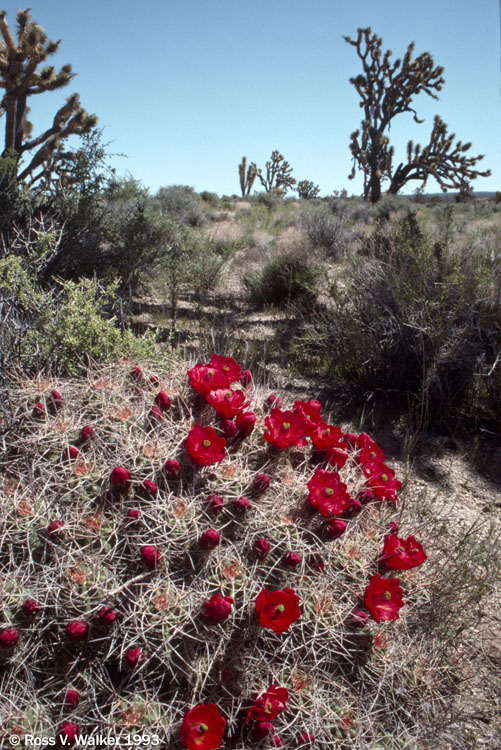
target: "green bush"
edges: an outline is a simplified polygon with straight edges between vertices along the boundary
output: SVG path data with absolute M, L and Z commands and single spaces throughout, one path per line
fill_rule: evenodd
M 257 304 L 262 305 L 284 306 L 293 301 L 302 301 L 311 300 L 315 298 L 319 272 L 306 259 L 294 254 L 284 254 L 267 263 L 260 272 L 245 277 L 243 282 L 251 300 Z
M 170 217 L 182 226 L 198 227 L 206 223 L 207 219 L 207 215 L 204 203 L 200 196 L 196 193 L 192 187 L 179 185 L 173 185 L 160 188 L 154 197 L 153 203 L 156 208 Z

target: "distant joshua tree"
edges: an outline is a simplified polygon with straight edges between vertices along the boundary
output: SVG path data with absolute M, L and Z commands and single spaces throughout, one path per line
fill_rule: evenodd
M 257 175 L 257 167 L 253 162 L 247 167 L 247 163 L 246 156 L 242 156 L 242 161 L 239 165 L 239 175 L 241 192 L 243 198 L 249 196 L 251 190 Z
M 18 170 L 21 158 L 36 149 L 26 165 L 17 176 L 18 181 L 29 179 L 30 186 L 40 180 L 46 181 L 62 162 L 73 156 L 73 152 L 64 152 L 61 144 L 69 135 L 90 133 L 97 123 L 97 117 L 89 114 L 81 107 L 78 94 L 72 94 L 55 114 L 52 125 L 38 136 L 31 138 L 33 128 L 27 117 L 29 110 L 27 103 L 28 97 L 64 87 L 75 77 L 69 64 L 63 65 L 58 73 L 50 64 L 38 69 L 46 59 L 57 52 L 60 42 L 49 41 L 42 26 L 31 21 L 29 8 L 17 12 L 17 41 L 13 36 L 6 19 L 6 11 L 0 11 L 0 59 L 0 87 L 6 90 L 0 103 L 0 116 L 5 115 L 5 147 L 2 155 L 15 158 Z
M 423 92 L 438 100 L 436 92 L 441 90 L 444 82 L 442 66 L 435 67 L 432 56 L 426 52 L 411 60 L 415 43 L 410 43 L 403 58 L 390 62 L 391 51 L 381 52 L 382 39 L 367 28 L 358 28 L 358 38 L 342 37 L 355 48 L 363 66 L 363 73 L 350 79 L 361 99 L 360 105 L 365 113 L 360 129 L 352 133 L 350 147 L 353 158 L 353 168 L 349 179 L 354 177 L 358 168 L 364 174 L 364 197 L 374 203 L 381 198 L 381 184 L 385 179 L 390 181 L 388 193 L 397 194 L 405 184 L 412 180 L 419 180 L 423 188 L 430 176 L 435 178 L 444 192 L 451 188 L 459 188 L 462 194 L 467 194 L 469 182 L 479 176 L 490 176 L 490 169 L 483 172 L 475 170 L 474 166 L 483 156 L 464 156 L 472 144 L 459 141 L 452 145 L 456 135 L 447 133 L 447 126 L 437 114 L 434 119 L 434 124 L 428 144 L 424 147 L 409 141 L 407 147 L 407 161 L 393 168 L 394 149 L 390 145 L 387 133 L 394 117 L 405 112 L 412 112 L 416 123 L 422 123 L 411 103 L 414 97 Z
M 297 190 L 299 198 L 307 200 L 314 198 L 318 196 L 320 192 L 319 186 L 314 185 L 313 181 L 302 180 L 297 183 Z
M 289 187 L 293 187 L 297 182 L 292 176 L 292 169 L 288 162 L 283 157 L 278 150 L 274 150 L 271 155 L 270 160 L 265 164 L 266 172 L 265 176 L 260 168 L 257 175 L 262 185 L 267 193 L 273 192 L 283 196 Z

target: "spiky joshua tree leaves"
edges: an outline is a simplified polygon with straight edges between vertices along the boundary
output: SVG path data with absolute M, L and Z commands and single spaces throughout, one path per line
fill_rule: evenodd
M 247 161 L 246 156 L 242 156 L 242 161 L 239 165 L 239 176 L 241 192 L 243 198 L 249 196 L 251 190 L 257 175 L 257 168 L 254 162 L 251 162 L 247 168 Z
M 5 145 L 3 155 L 15 153 L 18 165 L 25 155 L 29 159 L 18 174 L 18 180 L 28 180 L 30 186 L 53 172 L 57 162 L 69 157 L 61 148 L 62 141 L 71 135 L 88 133 L 97 124 L 97 117 L 89 114 L 81 107 L 78 94 L 74 93 L 67 98 L 66 103 L 55 113 L 51 127 L 32 139 L 32 125 L 27 118 L 29 110 L 27 103 L 28 97 L 64 87 L 75 77 L 69 64 L 63 65 L 60 71 L 49 65 L 40 68 L 47 58 L 58 51 L 60 42 L 49 41 L 43 27 L 31 21 L 30 8 L 17 12 L 17 40 L 13 35 L 6 19 L 6 11 L 0 11 L 0 85 L 5 91 L 0 104 L 0 116 L 5 115 Z
M 292 168 L 282 155 L 278 150 L 274 150 L 271 155 L 270 160 L 265 163 L 266 174 L 259 168 L 257 175 L 262 185 L 267 193 L 273 192 L 283 196 L 288 189 L 296 184 L 296 180 L 292 176 Z
M 302 180 L 297 183 L 297 190 L 299 198 L 302 199 L 307 200 L 315 198 L 319 195 L 320 191 L 320 187 L 315 185 L 312 181 L 306 180 Z
M 374 203 L 380 199 L 382 181 L 390 180 L 388 192 L 395 195 L 410 180 L 419 180 L 423 188 L 430 176 L 435 178 L 444 192 L 450 188 L 459 188 L 463 193 L 471 180 L 477 177 L 491 175 L 489 170 L 482 172 L 475 170 L 474 166 L 483 156 L 468 157 L 464 154 L 472 145 L 459 141 L 453 146 L 455 135 L 447 133 L 447 126 L 437 114 L 428 144 L 424 148 L 409 141 L 407 148 L 407 162 L 401 162 L 394 170 L 393 163 L 394 149 L 390 144 L 388 134 L 392 121 L 397 115 L 407 112 L 413 113 L 415 123 L 422 123 L 412 105 L 413 98 L 423 92 L 435 100 L 444 83 L 443 68 L 435 65 L 431 55 L 425 52 L 413 59 L 414 43 L 410 43 L 403 58 L 390 62 L 391 50 L 381 52 L 382 40 L 368 28 L 358 28 L 356 40 L 344 35 L 344 40 L 355 48 L 363 66 L 363 73 L 350 79 L 361 99 L 360 104 L 364 114 L 360 129 L 352 133 L 350 147 L 353 159 L 352 179 L 359 168 L 364 174 L 364 197 Z

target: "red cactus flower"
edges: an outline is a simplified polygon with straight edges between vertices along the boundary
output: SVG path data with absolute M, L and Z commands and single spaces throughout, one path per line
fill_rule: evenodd
M 297 413 L 301 418 L 303 422 L 303 427 L 306 435 L 310 435 L 321 424 L 323 424 L 323 420 L 321 416 L 321 404 L 318 400 L 312 399 L 308 401 L 300 400 L 296 400 L 293 407 L 293 411 Z
M 207 498 L 206 510 L 211 513 L 216 514 L 220 513 L 223 509 L 224 505 L 223 499 L 219 496 L 215 495 L 212 495 Z
M 227 388 L 230 384 L 230 380 L 226 374 L 212 366 L 208 365 L 196 364 L 191 370 L 187 371 L 188 378 L 191 385 L 197 393 L 204 395 L 211 390 L 215 390 L 221 388 Z
M 244 513 L 251 509 L 252 505 L 249 499 L 244 497 L 240 497 L 233 500 L 232 505 L 234 509 L 237 513 Z
M 339 473 L 335 472 L 331 472 L 318 468 L 307 484 L 309 491 L 309 502 L 315 508 L 324 516 L 337 515 L 341 513 L 349 507 L 351 499 L 346 490 L 346 485 L 340 481 Z
M 340 448 L 335 447 L 330 449 L 326 451 L 325 455 L 325 459 L 329 464 L 337 469 L 341 469 L 345 465 L 348 458 L 348 452 Z
M 40 402 L 37 402 L 33 408 L 32 413 L 32 417 L 36 419 L 43 419 L 45 418 L 47 413 L 44 404 Z
M 68 688 L 65 693 L 64 698 L 64 703 L 65 707 L 73 710 L 77 708 L 80 702 L 80 695 L 76 689 Z
M 337 426 L 321 422 L 316 425 L 314 430 L 310 434 L 311 441 L 315 449 L 319 451 L 325 451 L 334 448 L 338 448 L 342 447 L 344 435 L 343 431 Z
M 147 479 L 143 481 L 141 486 L 144 493 L 148 495 L 153 497 L 157 495 L 158 491 L 158 485 L 153 481 Z
M 381 462 L 375 462 L 365 465 L 363 470 L 367 480 L 367 483 L 377 499 L 382 501 L 386 499 L 390 500 L 397 501 L 396 492 L 401 488 L 402 484 L 399 480 L 395 479 L 395 471 Z
M 77 724 L 71 722 L 65 721 L 60 724 L 57 731 L 57 736 L 63 746 L 70 747 L 75 745 L 77 741 L 80 736 L 80 730 Z
M 250 403 L 245 401 L 245 393 L 241 390 L 232 390 L 228 388 L 224 389 L 212 390 L 206 394 L 206 401 L 215 409 L 216 413 L 222 417 L 229 419 L 233 418 L 245 408 Z
M 256 612 L 261 626 L 272 630 L 279 635 L 286 631 L 301 616 L 301 610 L 299 605 L 300 599 L 293 589 L 288 588 L 271 592 L 264 588 L 256 598 L 255 603 Z
M 246 437 L 252 434 L 255 427 L 256 421 L 256 415 L 251 411 L 244 412 L 240 412 L 236 417 L 236 426 L 238 435 L 242 438 Z
M 89 625 L 85 620 L 74 620 L 67 624 L 65 631 L 67 639 L 73 642 L 81 642 L 85 640 L 88 636 L 89 632 Z
M 142 563 L 147 567 L 151 569 L 155 569 L 158 565 L 160 561 L 160 553 L 157 547 L 153 545 L 143 545 L 140 550 L 140 554 Z
M 241 376 L 241 366 L 231 357 L 225 357 L 217 354 L 213 354 L 210 361 L 209 365 L 224 373 L 231 383 L 239 381 Z
M 79 442 L 82 443 L 87 442 L 95 438 L 95 432 L 91 425 L 86 425 L 80 430 L 79 437 Z
M 384 462 L 385 456 L 381 449 L 378 445 L 368 434 L 364 432 L 357 437 L 355 443 L 360 452 L 357 456 L 357 461 L 363 465 L 375 462 Z
M 225 450 L 226 442 L 223 437 L 218 436 L 211 426 L 204 427 L 197 425 L 190 430 L 186 439 L 186 448 L 190 456 L 195 463 L 199 465 L 204 466 L 219 462 L 225 457 Z
M 364 611 L 360 609 L 356 609 L 352 611 L 349 619 L 349 623 L 352 627 L 359 628 L 363 628 L 366 624 L 368 620 L 368 614 Z
M 426 561 L 427 557 L 421 544 L 415 540 L 414 536 L 410 536 L 405 540 L 399 537 L 395 534 L 389 534 L 384 537 L 384 546 L 381 561 L 386 568 L 394 570 L 408 570 L 421 565 Z
M 290 411 L 282 411 L 277 408 L 273 408 L 269 417 L 265 417 L 266 430 L 263 435 L 264 439 L 273 446 L 280 449 L 284 449 L 290 446 L 303 446 L 308 443 L 304 437 L 305 432 L 302 418 L 296 412 Z
M 112 487 L 113 491 L 120 493 L 128 491 L 131 485 L 132 479 L 130 472 L 125 467 L 121 466 L 113 469 L 110 475 L 110 483 Z
M 51 399 L 55 402 L 61 402 L 63 399 L 62 394 L 55 389 L 51 391 L 50 395 Z
M 107 606 L 103 606 L 98 612 L 98 616 L 99 620 L 102 625 L 109 626 L 113 625 L 116 621 L 118 617 L 118 612 L 111 607 Z
M 131 647 L 126 651 L 125 656 L 125 660 L 128 666 L 133 669 L 137 666 L 141 665 L 144 661 L 145 657 L 143 652 L 140 648 L 136 647 Z
M 267 737 L 271 734 L 273 730 L 273 726 L 271 722 L 267 721 L 257 721 L 253 724 L 251 733 L 253 740 L 260 741 Z
M 220 536 L 219 532 L 215 529 L 206 529 L 201 535 L 199 539 L 199 546 L 203 549 L 213 549 L 219 544 L 220 540 Z
M 178 460 L 174 459 L 170 459 L 165 462 L 163 468 L 164 474 L 169 478 L 177 478 L 181 471 L 181 464 Z
M 264 401 L 265 405 L 271 408 L 276 408 L 281 409 L 283 405 L 283 401 L 280 396 L 274 394 L 270 394 Z
M 364 595 L 364 605 L 369 611 L 374 620 L 378 623 L 382 621 L 389 621 L 399 619 L 399 610 L 404 606 L 403 597 L 403 591 L 400 585 L 400 580 L 396 578 L 385 579 L 379 574 L 375 574 L 371 578 Z
M 143 377 L 143 372 L 142 370 L 138 365 L 131 370 L 130 375 L 131 379 L 135 381 L 140 381 Z
M 243 370 L 240 377 L 240 381 L 244 387 L 247 387 L 251 384 L 252 380 L 252 375 L 250 371 L 251 370 Z
M 63 451 L 62 456 L 63 462 L 64 460 L 68 460 L 70 461 L 74 460 L 78 457 L 80 453 L 78 449 L 74 446 L 67 446 Z
M 24 616 L 30 618 L 35 616 L 41 609 L 41 605 L 33 599 L 28 599 L 21 605 L 21 609 Z
M 319 573 L 323 571 L 325 567 L 325 563 L 321 555 L 315 554 L 311 554 L 307 559 L 307 563 L 310 568 L 314 571 Z
M 296 740 L 297 746 L 308 747 L 312 747 L 315 741 L 315 735 L 307 731 L 303 731 L 296 736 Z
M 148 420 L 152 423 L 158 422 L 163 422 L 165 418 L 163 411 L 157 406 L 153 406 L 148 413 Z
M 325 529 L 325 534 L 331 539 L 335 539 L 340 537 L 345 531 L 347 527 L 347 523 L 340 519 L 332 519 L 326 524 Z
M 203 603 L 203 614 L 210 624 L 217 624 L 227 619 L 231 612 L 232 606 L 234 602 L 233 598 L 223 596 L 217 593 Z
M 127 514 L 127 518 L 131 520 L 139 520 L 140 516 L 140 511 L 136 509 L 130 509 Z
M 259 558 L 264 558 L 269 553 L 270 549 L 270 543 L 266 538 L 262 537 L 255 540 L 253 547 L 254 551 Z
M 395 522 L 392 521 L 387 524 L 387 527 L 392 535 L 398 533 L 399 529 L 399 525 Z
M 289 696 L 286 688 L 273 684 L 269 688 L 257 696 L 252 706 L 248 709 L 245 721 L 247 726 L 251 720 L 264 722 L 273 721 L 280 713 L 286 709 L 286 704 Z
M 298 566 L 301 562 L 301 558 L 298 553 L 291 551 L 287 551 L 282 560 L 283 564 L 289 567 L 294 567 Z
M 256 475 L 253 482 L 253 487 L 256 491 L 261 493 L 265 491 L 269 488 L 270 482 L 270 478 L 266 473 L 261 473 Z
M 47 532 L 53 537 L 62 537 L 64 534 L 64 522 L 61 520 L 54 520 L 49 523 L 47 528 Z
M 163 411 L 168 411 L 171 406 L 171 400 L 167 393 L 161 391 L 156 394 L 154 401 L 155 405 Z
M 12 647 L 16 646 L 19 640 L 19 633 L 17 629 L 13 627 L 5 627 L 0 630 L 0 648 L 5 649 L 14 648 Z
M 234 421 L 230 419 L 223 419 L 219 425 L 224 434 L 226 438 L 230 439 L 236 435 L 237 429 L 236 425 Z
M 226 726 L 226 721 L 219 712 L 217 706 L 213 703 L 200 704 L 187 711 L 183 719 L 181 730 L 181 737 L 185 747 L 189 750 L 216 750 L 221 747 Z

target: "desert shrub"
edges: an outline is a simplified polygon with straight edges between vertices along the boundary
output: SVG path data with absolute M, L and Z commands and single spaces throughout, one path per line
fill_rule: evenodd
M 284 306 L 293 301 L 303 300 L 301 301 L 311 300 L 315 297 L 318 278 L 318 271 L 307 259 L 295 254 L 285 254 L 269 261 L 262 270 L 244 277 L 243 282 L 251 301 L 260 305 Z
M 192 187 L 180 185 L 171 185 L 173 186 L 161 187 L 154 196 L 153 203 L 157 209 L 164 212 L 182 226 L 198 227 L 206 223 L 207 216 L 203 201 Z
M 300 226 L 311 241 L 314 247 L 322 248 L 331 259 L 336 259 L 343 253 L 351 237 L 344 215 L 344 207 L 340 201 L 336 201 L 332 206 L 324 204 L 317 206 L 310 206 L 300 212 Z
M 219 423 L 213 409 L 186 383 L 186 366 L 172 362 L 152 373 L 150 367 L 90 367 L 86 377 L 72 380 L 14 379 L 1 394 L 6 410 L 5 451 L 0 458 L 0 484 L 5 502 L 0 515 L 0 531 L 4 544 L 0 562 L 3 583 L 2 690 L 11 699 L 0 702 L 2 733 L 40 732 L 47 738 L 54 736 L 64 717 L 75 723 L 82 734 L 112 733 L 116 741 L 136 731 L 164 749 L 182 747 L 179 730 L 189 708 L 214 702 L 227 723 L 227 744 L 238 750 L 260 743 L 256 697 L 273 685 L 280 689 L 281 704 L 273 703 L 272 728 L 286 747 L 302 747 L 315 736 L 319 748 L 411 750 L 432 714 L 434 697 L 447 679 L 432 662 L 433 639 L 412 637 L 427 599 L 429 562 L 411 572 L 379 568 L 384 586 L 394 587 L 378 609 L 362 605 L 387 535 L 387 522 L 404 521 L 394 510 L 398 479 L 376 503 L 363 496 L 368 487 L 360 452 L 378 447 L 351 434 L 339 475 L 310 446 L 297 446 L 310 431 L 298 413 L 272 416 L 273 446 L 263 440 L 263 426 L 250 429 L 225 445 L 232 458 L 201 453 L 206 443 L 189 440 L 195 424 L 217 448 Z M 328 492 L 308 497 L 312 478 L 322 466 L 330 482 L 344 481 L 332 494 L 332 505 L 345 520 L 326 515 Z M 260 424 L 269 413 L 263 389 L 257 384 L 245 394 Z M 285 589 L 285 604 L 257 618 L 256 599 Z M 159 388 L 168 390 L 172 400 L 154 418 L 150 411 Z M 313 418 L 321 416 L 321 404 L 301 402 Z M 234 366 L 227 359 L 214 368 L 221 379 L 223 363 L 235 381 Z M 228 597 L 217 610 L 206 608 L 213 596 Z M 426 545 L 422 530 L 410 524 L 406 530 Z M 29 416 L 36 401 L 47 407 L 45 413 Z M 358 495 L 365 499 L 345 513 Z M 287 436 L 291 446 L 275 446 Z M 55 403 L 52 388 L 62 396 Z M 283 614 L 282 628 L 275 618 Z
M 202 191 L 199 195 L 202 200 L 209 205 L 214 208 L 218 208 L 220 201 L 218 194 L 213 192 L 207 191 Z
M 282 195 L 274 191 L 266 192 L 256 192 L 251 196 L 249 196 L 248 200 L 251 204 L 255 204 L 264 206 L 271 211 L 275 209 L 279 206 L 283 204 L 284 199 Z
M 493 412 L 492 406 L 499 400 L 499 374 L 496 359 L 501 341 L 500 286 L 494 272 L 498 261 L 478 255 L 460 255 L 438 241 L 433 243 L 421 229 L 413 212 L 409 212 L 405 217 L 392 223 L 389 229 L 379 225 L 365 249 L 368 258 L 355 264 L 341 286 L 334 283 L 331 294 L 333 307 L 319 315 L 316 321 L 308 324 L 304 338 L 297 343 L 297 354 L 304 368 L 323 371 L 338 388 L 361 402 L 392 404 L 409 411 L 415 425 L 419 427 L 453 425 L 463 415 L 482 409 Z

